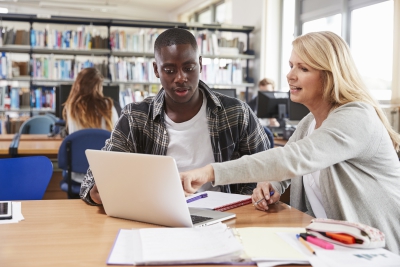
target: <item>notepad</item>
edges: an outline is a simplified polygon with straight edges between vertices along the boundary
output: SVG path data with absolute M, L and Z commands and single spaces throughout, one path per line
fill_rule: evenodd
M 207 198 L 202 198 L 188 204 L 189 207 L 198 208 L 211 209 L 213 210 L 224 211 L 245 205 L 252 203 L 251 195 L 244 195 L 227 193 L 212 191 L 207 191 L 199 193 L 187 197 L 187 199 L 193 198 L 200 194 L 207 193 Z

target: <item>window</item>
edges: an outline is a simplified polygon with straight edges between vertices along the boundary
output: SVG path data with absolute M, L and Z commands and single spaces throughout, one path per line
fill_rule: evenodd
M 374 96 L 379 100 L 391 100 L 393 53 L 393 1 L 387 1 L 381 3 L 357 9 L 351 13 L 352 21 L 351 28 L 350 41 L 352 53 L 358 69 L 366 85 L 371 91 Z
M 340 37 L 341 33 L 341 14 L 337 14 L 335 15 L 318 19 L 311 21 L 305 22 L 302 27 L 302 34 L 305 34 L 310 32 L 323 31 L 330 31 L 335 33 L 339 35 Z
M 395 18 L 394 5 L 394 0 L 344 0 L 340 1 L 322 0 L 300 0 L 295 2 L 300 5 L 295 7 L 295 21 L 293 29 L 295 36 L 315 31 L 331 31 L 341 36 L 349 45 L 358 70 L 364 82 L 376 99 L 383 103 L 388 102 L 392 96 L 392 90 L 399 90 L 392 87 L 393 61 L 393 30 Z M 287 59 L 284 51 L 282 51 L 282 71 L 287 63 Z M 285 74 L 282 72 L 282 82 Z
M 207 9 L 203 11 L 204 12 L 199 13 L 198 18 L 198 22 L 203 23 L 212 23 L 212 13 L 210 9 Z

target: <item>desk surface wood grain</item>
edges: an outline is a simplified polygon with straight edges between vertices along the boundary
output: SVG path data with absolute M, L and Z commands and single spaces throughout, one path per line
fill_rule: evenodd
M 50 140 L 46 141 L 38 140 L 20 140 L 18 147 L 18 155 L 52 155 L 56 157 L 57 157 L 59 148 L 62 142 L 61 138 L 60 140 Z
M 40 140 L 45 141 L 58 140 L 62 140 L 61 136 L 59 135 L 53 137 L 49 137 L 45 134 L 21 134 L 20 139 L 21 140 Z M 12 141 L 15 135 L 16 134 L 0 134 L 0 141 Z
M 106 215 L 102 207 L 86 205 L 82 200 L 43 200 L 39 201 L 22 201 L 22 213 L 25 219 L 15 224 L 6 224 L 0 225 L 0 265 L 9 267 L 32 266 L 107 266 L 106 261 L 119 229 L 159 227 L 155 225 L 110 217 Z M 225 222 L 231 227 L 248 227 L 252 226 L 269 227 L 305 227 L 310 223 L 311 217 L 283 203 L 272 205 L 269 212 L 256 211 L 252 204 L 229 210 L 237 214 L 237 218 Z

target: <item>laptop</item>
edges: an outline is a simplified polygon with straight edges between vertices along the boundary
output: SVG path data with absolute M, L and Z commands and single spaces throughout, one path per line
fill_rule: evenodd
M 207 209 L 191 208 L 188 207 L 182 186 L 177 166 L 174 158 L 167 156 L 96 150 L 87 149 L 86 154 L 92 173 L 100 194 L 105 212 L 109 216 L 172 227 L 196 227 L 208 225 L 236 217 L 235 213 L 221 212 Z

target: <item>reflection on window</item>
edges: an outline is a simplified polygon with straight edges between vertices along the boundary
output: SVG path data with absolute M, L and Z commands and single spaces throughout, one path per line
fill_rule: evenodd
M 199 14 L 198 18 L 198 22 L 203 23 L 212 23 L 211 12 L 211 10 L 209 9 Z
M 335 33 L 340 36 L 341 34 L 341 14 L 331 16 L 307 22 L 304 23 L 302 27 L 302 34 L 305 34 L 310 32 L 323 31 L 330 31 Z
M 393 1 L 388 1 L 354 10 L 351 14 L 352 18 L 351 35 L 350 40 L 352 53 L 358 69 L 366 85 L 378 100 L 390 100 L 391 96 L 393 45 Z

